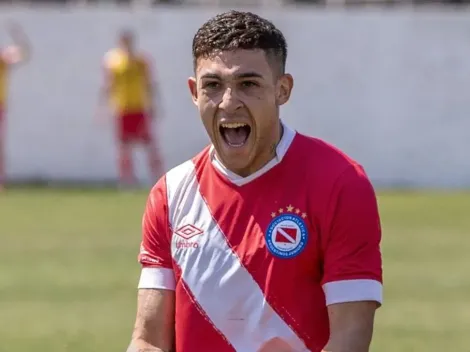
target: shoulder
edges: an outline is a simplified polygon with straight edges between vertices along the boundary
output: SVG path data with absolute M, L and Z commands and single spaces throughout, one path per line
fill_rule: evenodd
M 295 138 L 293 144 L 290 168 L 298 170 L 299 175 L 298 180 L 304 184 L 308 193 L 312 195 L 312 202 L 329 203 L 335 198 L 340 197 L 343 192 L 352 189 L 361 189 L 368 192 L 373 188 L 372 184 L 367 175 L 365 170 L 361 164 L 343 151 L 337 147 L 323 140 L 298 133 Z
M 102 65 L 107 69 L 113 69 L 118 66 L 120 65 L 123 60 L 123 55 L 121 51 L 118 49 L 114 48 L 109 50 L 104 54 L 102 61 Z
M 334 145 L 321 139 L 297 133 L 295 141 L 295 148 L 305 161 L 306 168 L 308 173 L 313 173 L 318 174 L 320 169 L 322 174 L 326 175 L 327 177 L 334 178 L 339 176 L 349 169 L 359 167 L 359 163 L 345 152 Z

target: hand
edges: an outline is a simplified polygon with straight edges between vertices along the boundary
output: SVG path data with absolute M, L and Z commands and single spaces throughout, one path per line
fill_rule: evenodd
M 261 347 L 258 351 L 259 352 L 295 352 L 293 348 L 286 342 L 282 339 L 280 338 L 273 338 L 267 342 L 263 345 Z

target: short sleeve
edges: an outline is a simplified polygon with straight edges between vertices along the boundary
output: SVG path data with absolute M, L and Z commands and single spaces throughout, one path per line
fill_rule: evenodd
M 323 241 L 323 279 L 322 283 L 325 294 L 327 305 L 338 303 L 360 301 L 375 301 L 382 304 L 382 263 L 380 246 L 381 238 L 381 228 L 377 200 L 373 187 L 362 167 L 358 165 L 352 165 L 339 178 L 330 199 L 327 233 Z
M 139 284 L 139 288 L 175 289 L 175 282 L 171 254 L 170 233 L 168 223 L 168 208 L 167 204 L 165 178 L 161 178 L 150 192 L 142 220 L 142 240 L 138 260 L 142 267 L 142 271 Z

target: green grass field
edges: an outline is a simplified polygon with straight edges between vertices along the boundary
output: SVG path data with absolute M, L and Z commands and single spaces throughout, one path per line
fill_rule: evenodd
M 98 352 L 125 351 L 131 332 L 135 311 L 136 286 L 139 274 L 136 258 L 140 240 L 140 223 L 147 192 L 117 193 L 113 191 L 13 190 L 0 195 L 0 352 Z M 378 312 L 372 352 L 419 352 L 470 351 L 470 215 L 470 193 L 381 193 L 379 198 L 384 232 L 383 248 L 384 258 L 385 304 Z

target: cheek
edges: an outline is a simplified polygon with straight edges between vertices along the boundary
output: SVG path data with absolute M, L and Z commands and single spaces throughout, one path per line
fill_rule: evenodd
M 268 110 L 271 109 L 276 106 L 277 102 L 277 98 L 276 91 L 273 89 L 264 89 L 252 92 L 249 97 L 246 97 L 251 101 L 250 102 L 260 108 Z
M 204 126 L 209 134 L 212 135 L 212 133 L 214 122 L 215 117 L 216 107 L 214 104 L 209 101 L 200 101 L 198 104 L 199 113 L 202 120 Z
M 214 99 L 214 97 L 209 96 L 201 91 L 198 101 L 198 106 L 200 111 L 207 111 L 215 109 L 217 105 L 216 99 Z
M 255 121 L 257 127 L 261 127 L 270 125 L 274 119 L 275 121 L 277 117 L 277 105 L 275 101 L 272 96 L 267 97 L 261 97 L 253 99 L 247 105 Z
M 278 122 L 278 114 L 277 107 L 276 103 L 267 99 L 263 99 L 254 104 L 251 111 L 255 125 L 256 131 L 256 143 L 262 145 L 269 142 L 272 137 L 272 131 L 274 127 Z

